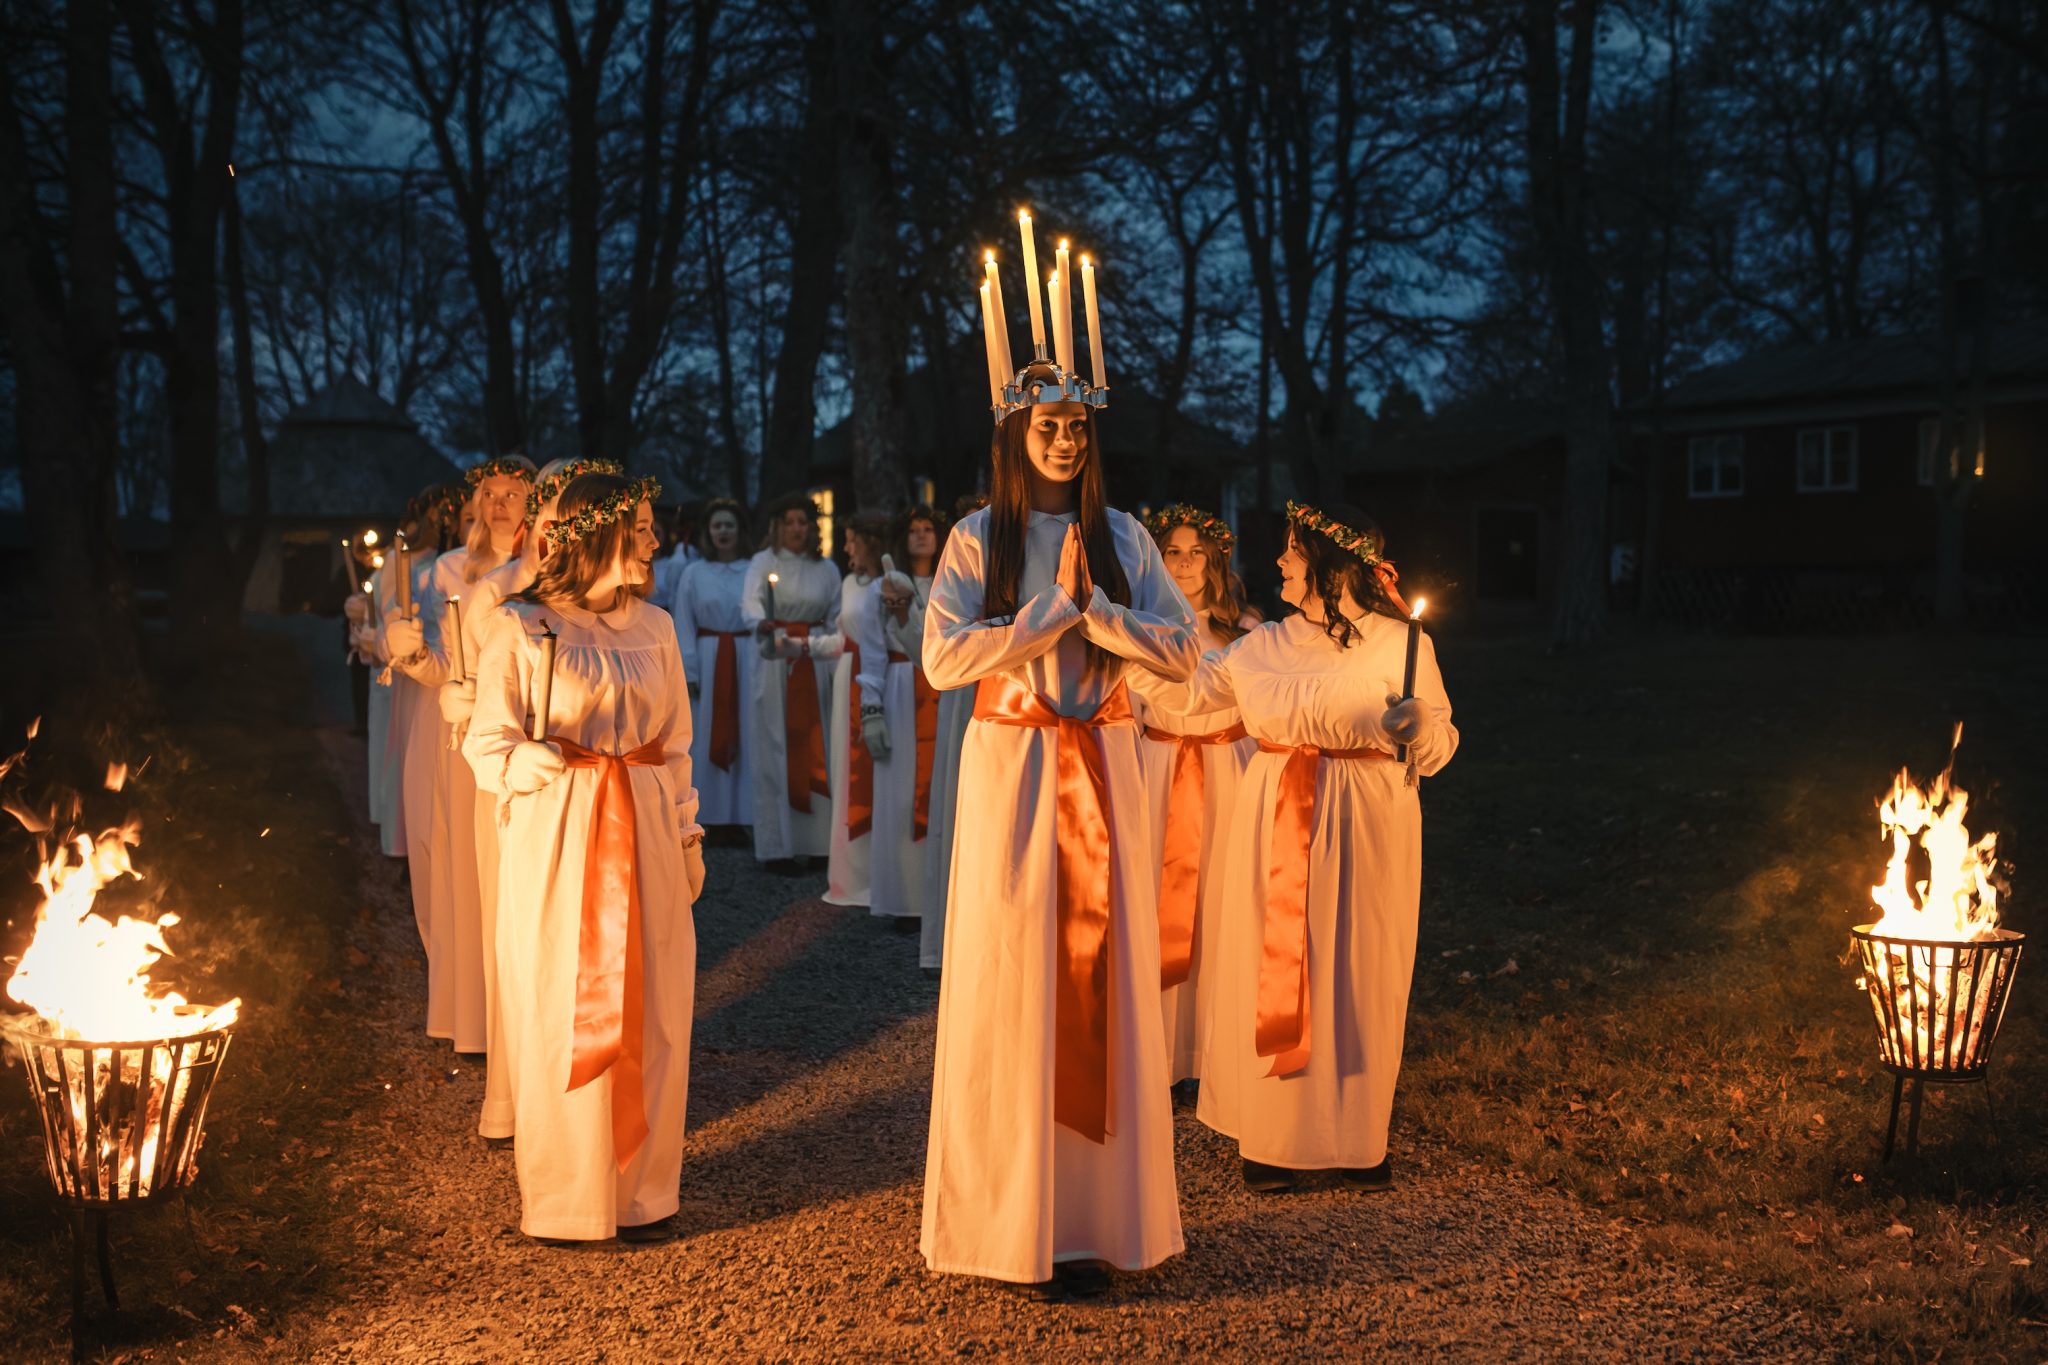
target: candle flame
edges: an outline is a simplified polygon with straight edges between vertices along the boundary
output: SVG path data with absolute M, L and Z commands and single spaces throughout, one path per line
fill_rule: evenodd
M 1029 224 L 1032 220 L 1028 208 L 1020 208 L 1018 215 L 1019 224 Z
M 779 574 L 771 573 L 767 577 L 767 581 L 771 584 L 775 584 L 779 583 Z
M 1058 240 L 1058 249 L 1062 251 L 1068 250 L 1070 240 L 1063 238 Z
M 984 258 L 985 264 L 992 265 L 995 263 L 995 253 L 993 249 L 984 249 Z
M 384 565 L 384 556 L 380 553 L 372 555 L 372 563 L 374 568 L 381 569 Z
M 371 546 L 376 546 L 379 542 L 379 533 L 373 528 L 364 531 L 361 538 L 364 545 Z
M 1084 252 L 1080 257 L 1081 266 L 1084 270 L 1093 268 L 1090 256 Z
M 1427 599 L 1422 597 L 1417 597 L 1414 601 L 1411 611 L 1411 619 L 1420 619 L 1425 611 Z

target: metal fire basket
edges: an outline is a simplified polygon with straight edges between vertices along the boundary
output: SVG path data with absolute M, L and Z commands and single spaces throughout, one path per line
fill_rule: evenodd
M 1882 1064 L 1895 1075 L 1884 1158 L 1893 1155 L 1902 1099 L 1909 1084 L 1911 1091 L 1906 1150 L 1915 1156 L 1924 1085 L 1982 1083 L 2026 936 L 2007 930 L 1995 930 L 1990 937 L 1968 941 L 1909 939 L 1876 934 L 1870 924 L 1851 930 L 1861 952 L 1866 986 L 1878 1029 Z
M 100 1280 L 110 1311 L 119 1308 L 109 1249 L 107 1216 L 112 1209 L 139 1205 L 189 1185 L 196 1173 L 206 1108 L 232 1035 L 230 1028 L 140 1042 L 97 1042 L 60 1037 L 39 1015 L 0 1020 L 0 1033 L 13 1043 L 24 1065 L 45 1139 L 46 1173 L 72 1215 L 73 1352 L 77 1351 L 85 1307 L 85 1247 L 90 1223 L 95 1243 Z

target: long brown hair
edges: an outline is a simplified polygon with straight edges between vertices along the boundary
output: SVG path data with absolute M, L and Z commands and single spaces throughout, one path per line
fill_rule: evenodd
M 890 521 L 886 514 L 877 512 L 859 512 L 850 518 L 846 527 L 847 532 L 863 541 L 872 559 L 871 572 L 878 577 L 881 572 L 880 561 L 882 556 L 890 551 Z M 850 547 L 848 553 L 848 571 L 858 574 L 860 570 L 854 561 Z
M 763 536 L 760 548 L 772 551 L 776 548 L 780 520 L 787 511 L 800 508 L 810 517 L 811 530 L 810 544 L 805 552 L 807 558 L 817 559 L 822 557 L 821 540 L 821 514 L 815 502 L 806 492 L 790 492 L 775 498 L 762 509 Z
M 624 555 L 632 540 L 637 507 L 628 506 L 622 514 L 589 533 L 544 555 L 536 579 L 519 599 L 537 603 L 567 602 L 579 605 L 594 584 Z M 557 502 L 555 521 L 568 522 L 578 513 L 626 490 L 631 482 L 623 476 L 603 473 L 588 473 L 577 476 L 562 489 Z M 535 527 L 536 535 L 545 532 L 545 524 Z
M 714 498 L 704 504 L 696 524 L 695 545 L 706 561 L 719 562 L 710 539 L 710 522 L 715 515 L 722 512 L 735 517 L 738 535 L 734 543 L 733 559 L 746 559 L 745 545 L 748 531 L 748 518 L 744 504 L 732 498 Z
M 935 533 L 935 548 L 932 560 L 934 571 L 951 527 L 949 521 L 929 504 L 919 504 L 910 508 L 896 518 L 890 539 L 890 551 L 899 570 L 908 576 L 914 576 L 914 561 L 908 546 L 908 539 L 911 528 L 917 522 L 922 521 L 931 525 Z
M 1380 578 L 1357 556 L 1323 534 L 1292 519 L 1286 527 L 1291 540 L 1307 562 L 1307 580 L 1323 604 L 1325 615 L 1324 630 L 1340 648 L 1347 648 L 1361 633 L 1342 611 L 1345 592 L 1370 613 L 1405 621 L 1406 617 L 1387 594 Z M 1335 502 L 1319 509 L 1325 516 L 1366 536 L 1375 555 L 1384 553 L 1384 537 L 1376 523 L 1354 506 Z
M 1031 411 L 1028 407 L 1007 417 L 994 433 L 991 452 L 992 474 L 986 547 L 984 614 L 990 617 L 1013 615 L 1019 605 L 1018 592 L 1026 554 L 1026 536 L 1031 508 L 1031 465 L 1026 443 Z M 1092 412 L 1084 413 L 1085 446 L 1077 476 L 1077 518 L 1091 578 L 1115 604 L 1130 604 L 1129 583 L 1116 552 L 1108 511 L 1099 442 Z M 1097 659 L 1098 647 L 1090 645 L 1090 660 Z

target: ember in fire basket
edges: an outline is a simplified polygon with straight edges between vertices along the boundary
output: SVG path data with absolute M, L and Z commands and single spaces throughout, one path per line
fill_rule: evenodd
M 1881 1061 L 1895 1076 L 1885 1153 L 1888 1160 L 1895 1145 L 1899 1110 L 1908 1082 L 1912 1086 L 1907 1151 L 1915 1155 L 1924 1084 L 1983 1081 L 2025 936 L 1999 927 L 1995 832 L 1973 841 L 1965 824 L 1969 797 L 1952 780 L 1954 753 L 1963 729 L 1956 725 L 1948 767 L 1924 790 L 1902 769 L 1879 807 L 1881 827 L 1893 846 L 1884 881 L 1871 889 L 1881 919 L 1853 930 L 1863 960 L 1863 980 L 1877 1021 Z M 1915 881 L 1910 875 L 1915 847 L 1926 857 L 1927 878 Z

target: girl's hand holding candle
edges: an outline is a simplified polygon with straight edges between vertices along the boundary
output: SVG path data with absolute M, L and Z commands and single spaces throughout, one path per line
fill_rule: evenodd
M 541 657 L 537 682 L 538 697 L 531 723 L 531 739 L 535 741 L 545 740 L 547 734 L 552 695 L 552 678 L 556 661 L 557 637 L 551 626 L 544 622 L 541 643 Z

